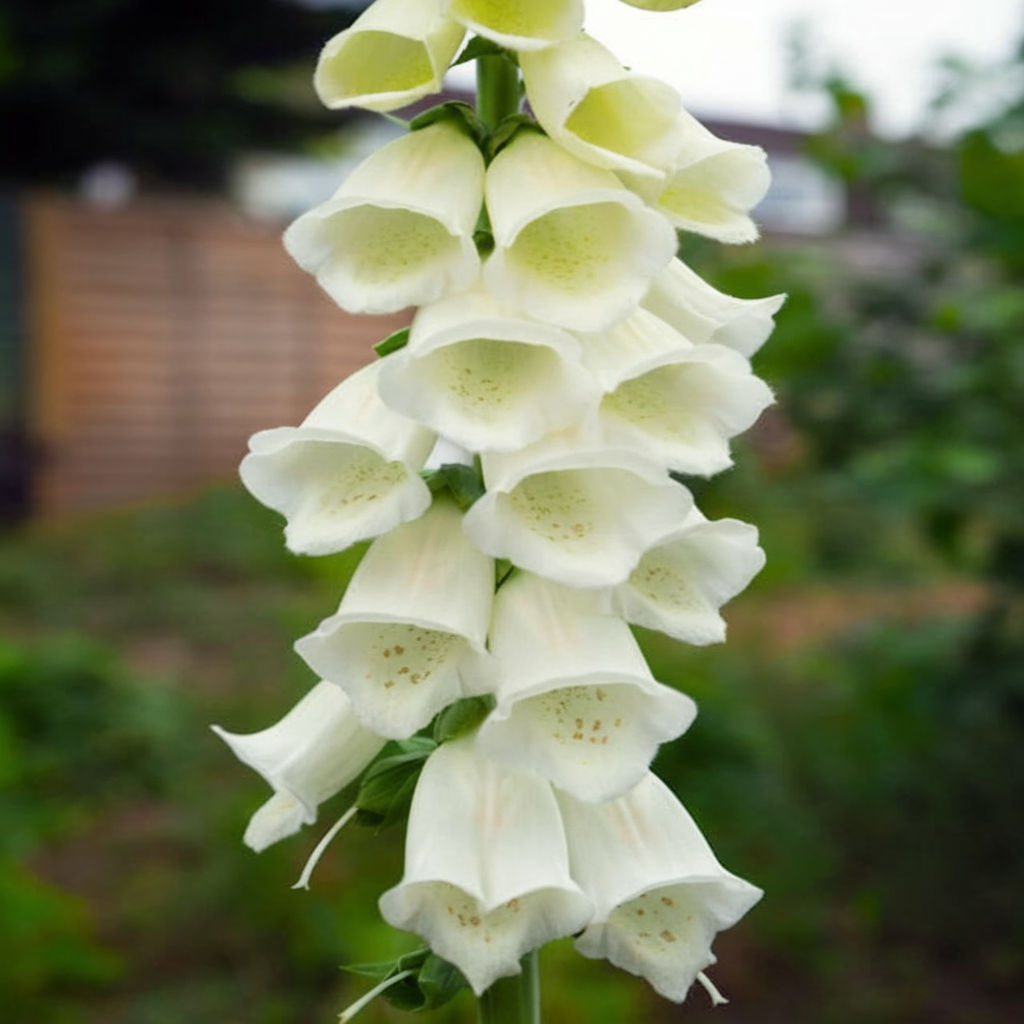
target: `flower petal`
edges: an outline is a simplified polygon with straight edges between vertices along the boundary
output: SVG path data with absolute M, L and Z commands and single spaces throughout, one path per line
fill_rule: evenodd
M 582 800 L 601 801 L 616 797 L 634 785 L 645 773 L 660 743 L 683 734 L 697 713 L 692 699 L 654 680 L 629 629 L 621 619 L 598 613 L 594 596 L 570 591 L 529 574 L 520 574 L 503 585 L 496 595 L 490 645 L 500 672 L 496 708 L 479 729 L 479 744 L 492 757 L 519 768 L 531 769 Z
M 300 216 L 284 233 L 285 248 L 304 269 L 315 274 L 319 283 L 338 304 L 350 312 L 383 313 L 434 300 L 444 292 L 468 287 L 478 272 L 479 258 L 472 236 L 480 210 L 484 170 L 483 159 L 475 144 L 453 125 L 438 123 L 398 138 L 371 155 L 352 172 L 331 199 Z
M 376 0 L 349 28 L 330 39 L 321 52 L 314 79 L 317 94 L 325 105 L 333 109 L 356 107 L 377 111 L 389 111 L 403 107 L 426 95 L 440 91 L 443 77 L 464 36 L 464 27 L 443 15 L 446 0 Z
M 479 288 L 422 308 L 413 322 L 409 344 L 381 373 L 381 396 L 393 409 L 428 425 L 446 437 L 473 451 L 508 450 L 520 448 L 580 418 L 588 407 L 596 407 L 599 395 L 594 379 L 577 363 L 579 344 L 570 334 L 507 309 Z
M 608 958 L 614 965 L 647 979 L 661 996 L 681 1002 L 699 971 L 716 960 L 709 949 L 715 933 L 734 924 L 760 899 L 762 891 L 722 868 L 692 819 L 667 787 L 649 772 L 630 793 L 616 800 L 594 805 L 558 794 L 569 844 L 573 875 L 596 904 L 595 919 L 576 941 L 576 949 L 589 958 Z
M 695 508 L 682 525 L 645 553 L 627 581 L 613 591 L 613 609 L 629 621 L 664 633 L 687 643 L 703 645 L 725 640 L 726 625 L 718 610 L 722 605 L 744 589 L 765 564 L 764 552 L 758 545 L 758 530 L 751 525 L 732 519 L 709 521 Z
M 580 430 L 550 436 L 518 452 L 485 454 L 482 459 L 487 491 L 466 514 L 464 521 L 465 532 L 481 550 L 493 556 L 508 558 L 517 566 L 573 587 L 601 587 L 625 581 L 645 549 L 683 520 L 693 501 L 688 491 L 670 479 L 663 469 L 628 450 L 609 447 L 599 436 Z
M 474 32 L 513 50 L 524 51 L 538 49 L 571 37 L 581 30 L 583 22 L 583 0 L 450 0 L 449 14 Z
M 354 543 L 373 537 L 423 513 L 430 502 L 430 492 L 418 473 L 434 442 L 434 435 L 413 421 L 395 414 L 378 399 L 377 381 L 384 359 L 356 372 L 324 398 L 299 428 L 285 427 L 259 432 L 249 440 L 250 451 L 238 469 L 243 483 L 258 500 L 287 517 L 286 543 L 296 553 L 319 555 L 343 550 Z
M 628 72 L 608 49 L 589 36 L 581 34 L 570 40 L 534 53 L 523 53 L 520 58 L 527 95 L 533 112 L 550 137 L 575 156 L 598 167 L 631 172 L 662 180 L 681 143 L 678 121 L 680 99 L 673 87 L 656 79 Z
M 694 343 L 709 342 L 725 345 L 749 358 L 760 348 L 774 328 L 774 317 L 787 297 L 781 294 L 758 299 L 742 299 L 727 295 L 712 287 L 680 260 L 675 259 L 654 281 L 643 301 L 644 307 L 668 323 Z
M 562 150 L 556 143 L 534 132 L 523 132 L 496 157 L 488 169 L 485 190 L 496 246 L 484 267 L 484 278 L 491 292 L 508 303 L 530 311 L 533 316 L 573 330 L 600 330 L 633 310 L 649 288 L 650 282 L 669 262 L 676 252 L 676 235 L 665 218 L 647 207 L 610 172 L 590 166 Z
M 351 697 L 355 713 L 367 728 L 393 739 L 407 738 L 428 723 L 436 713 L 456 699 L 486 690 L 485 639 L 493 590 L 493 563 L 467 541 L 461 530 L 461 515 L 452 502 L 438 498 L 423 517 L 393 530 L 373 543 L 351 581 L 337 613 L 322 622 L 316 631 L 297 641 L 296 651 L 324 678 L 340 686 Z
M 331 683 L 320 682 L 276 724 L 259 732 L 243 735 L 231 733 L 218 726 L 211 727 L 241 761 L 257 771 L 274 790 L 274 795 L 253 816 L 245 835 L 245 843 L 258 851 L 316 820 L 318 805 L 332 796 L 359 775 L 384 745 L 384 739 L 361 726 L 352 711 L 349 698 Z
M 420 934 L 437 954 L 458 966 L 478 995 L 499 977 L 520 973 L 519 960 L 527 952 L 551 940 L 574 933 L 589 921 L 593 908 L 569 876 L 566 849 L 556 802 L 549 786 L 532 773 L 509 770 L 481 756 L 470 738 L 444 744 L 429 757 L 415 789 L 407 831 L 405 869 L 401 883 L 380 897 L 381 914 L 391 925 Z

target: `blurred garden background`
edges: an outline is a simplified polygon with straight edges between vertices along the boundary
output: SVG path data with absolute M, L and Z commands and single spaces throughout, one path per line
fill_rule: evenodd
M 347 804 L 345 793 L 324 808 L 319 825 L 257 856 L 240 844 L 245 822 L 267 793 L 206 726 L 253 732 L 275 721 L 314 681 L 289 645 L 334 608 L 359 552 L 308 560 L 285 553 L 279 519 L 244 494 L 231 473 L 250 430 L 294 421 L 392 327 L 337 312 L 289 262 L 276 241 L 284 218 L 313 204 L 386 122 L 320 112 L 307 81 L 315 53 L 361 6 L 220 0 L 157 5 L 137 0 L 10 0 L 0 11 L 0 117 L 6 140 L 0 179 L 0 1019 L 13 1024 L 307 1024 L 330 1020 L 369 985 L 338 965 L 387 958 L 417 944 L 379 921 L 375 898 L 401 874 L 401 833 L 348 829 L 320 863 L 311 894 L 289 889 L 318 836 Z M 693 813 L 726 866 L 766 889 L 765 901 L 717 943 L 716 983 L 733 1001 L 714 1018 L 734 1024 L 1005 1023 L 1024 1019 L 1024 101 L 1024 52 L 1000 67 L 947 59 L 927 118 L 912 136 L 882 139 L 873 132 L 872 99 L 841 69 L 822 71 L 795 45 L 792 88 L 825 98 L 829 120 L 812 133 L 764 125 L 714 126 L 723 134 L 777 151 L 778 186 L 764 206 L 765 239 L 754 247 L 729 249 L 686 239 L 682 255 L 719 288 L 744 296 L 789 292 L 775 335 L 754 361 L 779 403 L 735 449 L 736 469 L 692 488 L 708 516 L 733 516 L 759 525 L 768 568 L 728 610 L 730 643 L 701 650 L 642 635 L 655 675 L 695 696 L 698 722 L 656 765 Z M 575 956 L 566 942 L 544 952 L 545 1014 L 555 1023 L 706 1021 L 712 1014 L 699 990 L 680 1008 L 660 1001 L 638 980 Z M 430 1020 L 473 1021 L 473 1001 L 464 994 Z M 367 1024 L 404 1018 L 381 1002 L 364 1011 Z M 997 81 L 1000 102 L 976 102 Z

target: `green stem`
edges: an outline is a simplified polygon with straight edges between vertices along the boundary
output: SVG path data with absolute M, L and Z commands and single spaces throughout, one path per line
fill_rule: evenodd
M 478 57 L 476 61 L 477 85 L 477 113 L 486 126 L 492 131 L 505 117 L 518 112 L 520 96 L 517 65 L 507 57 L 499 54 Z
M 521 975 L 498 980 L 479 997 L 479 1024 L 541 1024 L 540 1005 L 540 982 L 538 960 L 538 954 L 536 949 L 523 958 Z

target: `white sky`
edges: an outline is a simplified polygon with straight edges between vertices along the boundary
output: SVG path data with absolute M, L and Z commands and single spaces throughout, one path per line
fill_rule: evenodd
M 647 12 L 614 0 L 587 0 L 587 31 L 610 47 L 628 66 L 671 82 L 679 89 L 688 108 L 703 116 L 810 127 L 820 119 L 822 109 L 806 96 L 795 96 L 787 90 L 786 40 L 794 24 L 806 22 L 815 59 L 838 65 L 876 100 L 877 126 L 888 135 L 908 132 L 920 124 L 923 107 L 935 85 L 934 65 L 941 56 L 954 54 L 988 66 L 1009 57 L 1024 32 L 1024 0 L 704 0 L 691 9 L 668 13 Z

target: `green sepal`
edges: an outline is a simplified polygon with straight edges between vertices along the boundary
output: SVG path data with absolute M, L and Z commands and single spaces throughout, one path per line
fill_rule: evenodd
M 378 356 L 382 358 L 405 347 L 408 342 L 410 334 L 410 328 L 404 326 L 373 346 L 373 350 Z
M 465 465 L 458 463 L 445 463 L 435 470 L 424 471 L 420 474 L 428 486 L 432 494 L 437 495 L 446 487 L 461 510 L 466 512 L 486 491 L 479 467 Z
M 495 705 L 494 697 L 490 695 L 463 698 L 456 701 L 439 713 L 434 722 L 433 737 L 438 744 L 454 739 L 475 729 L 491 711 Z
M 397 753 L 390 753 L 374 762 L 367 770 L 362 779 L 355 802 L 357 809 L 356 822 L 379 831 L 405 821 L 408 816 L 414 790 L 424 763 L 436 746 L 435 742 L 427 737 L 414 737 L 399 742 L 392 747 Z
M 409 1012 L 416 1012 L 437 1008 L 448 1002 L 467 984 L 462 974 L 455 966 L 432 953 L 428 947 L 421 947 L 391 961 L 341 966 L 344 971 L 380 981 L 410 971 L 415 972 L 382 992 L 380 996 L 396 1008 Z
M 492 40 L 479 36 L 474 36 L 464 48 L 457 58 L 450 66 L 454 67 L 482 57 L 491 56 L 503 56 L 518 65 L 518 61 L 513 53 Z
M 515 569 L 514 564 L 507 559 L 497 559 L 495 562 L 495 590 L 499 589 L 509 578 Z
M 529 114 L 517 112 L 503 118 L 490 135 L 486 142 L 485 157 L 488 163 L 522 131 L 535 131 L 541 134 L 546 134 L 533 117 Z
M 464 102 L 454 100 L 445 102 L 428 109 L 414 118 L 410 123 L 410 130 L 415 131 L 443 121 L 449 121 L 467 133 L 482 150 L 486 146 L 489 133 L 487 127 L 470 105 Z

